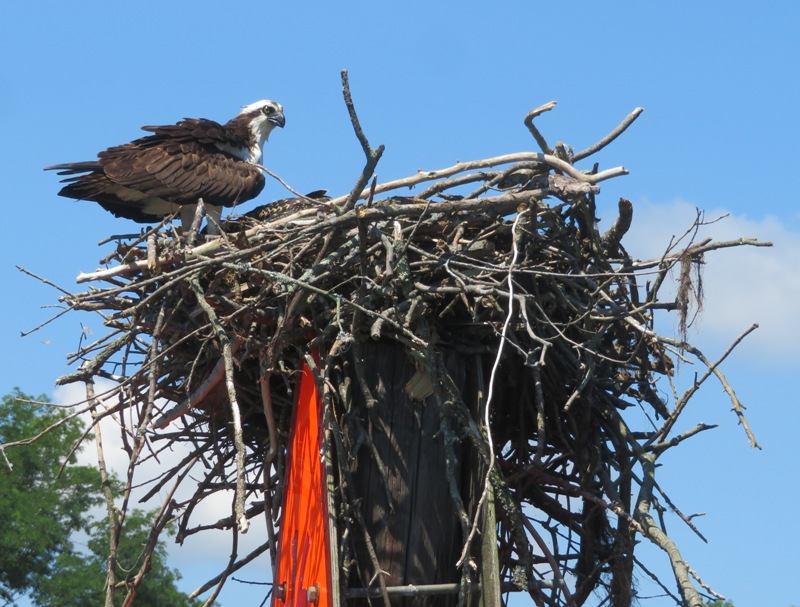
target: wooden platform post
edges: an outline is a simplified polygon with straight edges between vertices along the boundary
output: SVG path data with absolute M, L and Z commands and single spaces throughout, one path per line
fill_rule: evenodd
M 342 424 L 351 444 L 360 444 L 357 457 L 349 464 L 355 491 L 361 501 L 358 505 L 381 569 L 376 571 L 363 537 L 359 539 L 357 554 L 359 575 L 351 575 L 347 583 L 350 588 L 379 588 L 378 576 L 382 575 L 386 587 L 414 586 L 450 585 L 450 592 L 392 598 L 391 605 L 416 606 L 436 605 L 444 607 L 457 604 L 458 594 L 452 594 L 452 585 L 461 582 L 462 571 L 457 565 L 464 543 L 463 521 L 459 519 L 454 493 L 471 515 L 477 501 L 475 494 L 477 468 L 468 448 L 460 441 L 447 445 L 448 436 L 443 419 L 443 409 L 449 405 L 437 403 L 434 396 L 419 401 L 410 397 L 405 386 L 416 370 L 414 362 L 404 347 L 394 342 L 381 341 L 363 344 L 360 349 L 362 377 L 356 378 L 352 359 L 348 370 L 352 384 L 352 406 L 343 416 Z M 447 354 L 447 372 L 466 403 L 473 408 L 477 407 L 480 369 L 476 356 Z M 486 546 L 496 545 L 493 527 L 487 530 Z M 369 396 L 356 385 L 359 381 L 369 389 Z M 479 539 L 473 553 L 481 553 Z M 351 599 L 349 605 L 366 604 Z M 477 603 L 472 596 L 468 604 Z

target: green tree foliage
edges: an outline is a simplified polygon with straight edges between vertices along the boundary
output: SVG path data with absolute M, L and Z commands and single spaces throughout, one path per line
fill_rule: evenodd
M 108 528 L 105 522 L 92 523 L 86 554 L 72 550 L 65 551 L 58 556 L 53 568 L 53 575 L 38 586 L 33 596 L 36 605 L 42 607 L 82 607 L 86 605 L 103 605 L 105 598 L 105 574 L 108 558 Z M 179 572 L 168 567 L 165 547 L 160 543 L 153 554 L 151 571 L 144 579 L 137 592 L 134 604 L 150 607 L 198 607 L 204 603 L 201 599 L 191 600 L 177 589 L 176 583 L 180 578 Z M 141 552 L 150 531 L 152 517 L 142 511 L 131 511 L 126 518 L 118 552 L 117 579 L 121 581 L 133 577 L 141 565 Z M 125 591 L 117 593 L 118 605 L 123 600 Z
M 72 465 L 61 468 L 83 431 L 81 421 L 73 419 L 60 424 L 57 431 L 46 433 L 30 445 L 13 447 L 4 450 L 8 463 L 0 458 L 0 601 L 11 602 L 14 596 L 32 590 L 38 581 L 50 574 L 52 563 L 56 556 L 70 547 L 70 537 L 75 531 L 87 528 L 89 508 L 99 502 L 99 473 L 93 467 Z M 66 412 L 48 403 L 45 397 L 34 399 L 16 390 L 3 398 L 0 407 L 0 445 L 36 436 L 55 423 L 65 419 Z M 67 463 L 75 463 L 73 454 Z
M 39 437 L 28 444 L 7 447 L 2 450 L 9 463 L 0 455 L 0 601 L 0 607 L 14 604 L 18 596 L 27 594 L 37 607 L 80 607 L 105 604 L 105 585 L 108 556 L 108 526 L 106 521 L 92 521 L 90 511 L 103 512 L 97 507 L 102 501 L 100 474 L 94 467 L 75 465 L 74 447 L 85 431 L 79 419 L 67 419 L 69 413 L 49 403 L 46 397 L 33 398 L 16 390 L 3 398 L 0 407 L 0 446 Z M 203 601 L 191 601 L 176 588 L 181 574 L 167 566 L 165 546 L 159 544 L 153 554 L 150 571 L 145 577 L 136 594 L 135 604 L 151 607 L 199 607 Z M 120 542 L 118 556 L 117 579 L 124 581 L 139 570 L 142 549 L 147 539 L 152 517 L 139 511 L 128 512 Z M 126 593 L 123 588 L 116 597 L 119 604 Z

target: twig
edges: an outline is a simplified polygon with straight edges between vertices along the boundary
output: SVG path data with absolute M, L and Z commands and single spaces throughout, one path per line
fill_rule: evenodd
M 557 105 L 557 101 L 552 101 L 530 111 L 526 116 L 524 123 L 535 139 L 540 148 L 544 154 L 552 155 L 553 151 L 533 123 L 534 119 L 543 113 L 552 109 Z
M 192 600 L 198 597 L 202 594 L 220 583 L 225 578 L 254 560 L 268 549 L 268 543 L 264 543 L 252 551 L 244 557 L 235 562 L 232 566 L 228 567 L 216 576 L 194 590 L 186 597 Z
M 669 557 L 684 603 L 685 607 L 702 607 L 703 601 L 691 583 L 688 567 L 674 542 L 658 527 L 650 514 L 650 507 L 655 479 L 655 455 L 647 454 L 640 459 L 644 470 L 644 475 L 636 508 L 636 518 L 642 526 L 646 536 L 666 552 Z
M 521 152 L 484 159 L 464 162 L 459 162 L 449 168 L 426 171 L 420 171 L 416 175 L 379 184 L 375 187 L 375 194 L 380 194 L 394 190 L 410 188 L 425 182 L 447 178 L 459 173 L 507 164 L 526 162 L 536 162 L 562 171 L 578 181 L 593 184 L 615 177 L 629 174 L 625 167 L 618 167 L 592 174 L 582 172 L 563 160 L 551 155 L 533 152 Z M 328 204 L 335 205 L 342 205 L 349 197 L 339 197 L 331 200 Z M 364 199 L 369 195 L 369 191 L 364 190 L 357 196 Z
M 613 141 L 629 127 L 644 110 L 642 107 L 637 107 L 610 133 L 598 142 L 579 152 L 573 155 L 573 162 L 576 162 L 593 154 L 605 147 Z
M 233 358 L 231 341 L 218 317 L 213 309 L 207 302 L 205 292 L 196 277 L 190 280 L 190 285 L 197 297 L 197 302 L 207 316 L 213 327 L 219 343 L 222 349 L 225 366 L 225 381 L 231 414 L 234 433 L 234 443 L 236 454 L 236 474 L 235 513 L 236 519 L 240 532 L 246 533 L 249 527 L 249 522 L 245 514 L 245 447 L 242 432 L 241 414 L 237 400 L 236 390 L 233 372 Z
M 707 367 L 705 373 L 688 388 L 676 405 L 671 416 L 665 422 L 657 436 L 667 436 L 691 397 L 711 374 L 715 375 L 720 382 L 731 401 L 733 409 L 745 431 L 752 448 L 761 449 L 744 415 L 744 408 L 722 372 L 719 368 L 722 363 L 746 336 L 758 328 L 758 324 L 754 323 L 734 340 L 718 359 L 713 362 L 706 358 L 704 354 L 696 347 L 684 342 L 680 342 L 664 337 L 658 337 L 659 340 L 682 348 L 694 355 Z
M 115 607 L 113 596 L 116 579 L 117 553 L 121 523 L 118 519 L 111 482 L 106 465 L 100 424 L 97 423 L 102 415 L 97 412 L 98 401 L 95 394 L 93 381 L 87 380 L 85 384 L 87 400 L 91 407 L 90 412 L 94 422 L 94 430 L 96 449 L 102 489 L 104 495 L 109 529 L 109 557 L 107 563 L 105 589 L 105 607 Z
M 381 143 L 376 150 L 372 148 L 363 132 L 355 110 L 350 91 L 348 75 L 346 70 L 342 70 L 341 76 L 344 98 L 353 128 L 367 160 L 364 169 L 342 207 L 345 212 L 352 209 L 356 204 L 373 174 L 379 160 L 385 148 Z M 367 195 L 374 194 L 374 186 Z
M 157 429 L 162 429 L 183 415 L 189 410 L 202 404 L 206 398 L 219 384 L 226 376 L 226 362 L 224 357 L 217 361 L 211 372 L 202 382 L 199 387 L 192 392 L 184 401 L 162 414 L 159 418 L 152 422 L 152 426 Z M 232 355 L 238 351 L 242 344 L 242 340 L 238 339 L 233 343 L 231 351 Z

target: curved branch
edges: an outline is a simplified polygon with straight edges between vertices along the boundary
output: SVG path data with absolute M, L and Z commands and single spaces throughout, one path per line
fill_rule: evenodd
M 557 105 L 557 101 L 552 101 L 530 111 L 526 116 L 524 123 L 533 136 L 543 153 L 546 154 L 552 155 L 553 151 L 533 123 L 534 119 L 543 113 L 552 109 Z
M 576 162 L 595 153 L 609 144 L 622 134 L 638 117 L 645 109 L 641 107 L 637 107 L 610 133 L 598 142 L 579 152 L 573 155 L 572 160 Z

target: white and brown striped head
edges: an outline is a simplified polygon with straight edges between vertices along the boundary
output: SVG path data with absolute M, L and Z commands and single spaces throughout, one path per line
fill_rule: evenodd
M 233 130 L 237 136 L 248 143 L 247 149 L 236 150 L 232 149 L 227 150 L 245 161 L 256 164 L 261 162 L 263 144 L 267 141 L 270 134 L 276 126 L 283 128 L 285 124 L 285 119 L 282 105 L 274 101 L 268 100 L 262 100 L 243 107 L 237 116 L 229 121 L 225 126 Z

